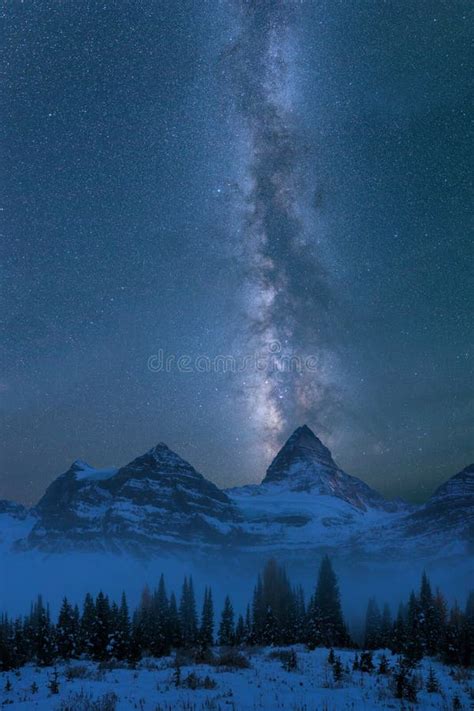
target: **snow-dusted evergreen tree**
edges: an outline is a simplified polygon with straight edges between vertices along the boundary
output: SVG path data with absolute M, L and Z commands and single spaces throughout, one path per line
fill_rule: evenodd
M 175 593 L 172 592 L 169 599 L 168 618 L 169 641 L 172 648 L 179 648 L 182 644 L 182 638 L 180 622 Z
M 228 646 L 234 644 L 235 637 L 234 616 L 233 607 L 229 596 L 226 596 L 220 622 L 218 634 L 218 643 L 222 646 Z
M 214 614 L 212 592 L 210 588 L 206 587 L 204 592 L 204 596 L 199 634 L 199 640 L 201 645 L 206 649 L 212 646 L 214 633 Z
M 131 654 L 131 627 L 127 600 L 124 591 L 121 597 L 120 607 L 114 606 L 112 639 L 111 642 L 111 653 L 113 657 L 119 660 L 124 660 L 129 658 Z
M 96 615 L 95 604 L 91 595 L 87 593 L 84 600 L 82 616 L 80 621 L 79 640 L 80 652 L 88 656 L 92 656 L 94 647 L 94 639 Z
M 413 664 L 417 662 L 422 658 L 423 654 L 422 622 L 423 620 L 420 602 L 414 591 L 412 591 L 409 598 L 407 613 L 406 640 L 404 648 L 404 653 L 407 660 Z
M 93 632 L 93 658 L 100 661 L 110 658 L 112 649 L 111 645 L 112 635 L 112 618 L 110 604 L 108 598 L 101 590 L 96 597 L 95 606 L 95 618 Z
M 169 637 L 169 624 L 168 620 L 169 614 L 169 603 L 163 573 L 160 578 L 158 588 L 153 597 L 152 610 L 152 626 L 153 636 L 151 642 L 151 650 L 154 655 L 161 656 L 168 654 L 171 647 Z
M 55 634 L 54 626 L 51 623 L 49 608 L 44 605 L 41 595 L 38 597 L 32 608 L 29 623 L 34 658 L 38 664 L 46 666 L 52 663 L 56 655 Z
M 389 647 L 396 654 L 401 654 L 405 648 L 407 637 L 406 610 L 404 605 L 400 602 L 397 615 L 393 624 Z
M 77 657 L 79 650 L 79 622 L 77 618 L 77 613 L 68 600 L 64 597 L 59 613 L 56 633 L 57 645 L 57 651 L 60 658 L 65 659 L 71 659 Z
M 303 587 L 299 584 L 294 591 L 295 611 L 294 642 L 303 642 L 306 638 L 306 612 L 305 599 Z
M 308 608 L 308 621 L 307 625 L 308 635 L 308 645 L 313 648 L 317 646 L 324 646 L 331 647 L 347 645 L 350 641 L 343 619 L 338 582 L 330 561 L 329 557 L 325 555 L 320 566 L 316 589 Z
M 185 577 L 183 584 L 179 608 L 179 616 L 182 642 L 186 648 L 192 646 L 197 642 L 198 629 L 197 624 L 196 606 L 194 593 L 193 582 L 191 576 L 189 579 Z
M 153 629 L 152 612 L 152 595 L 148 586 L 146 585 L 143 590 L 141 596 L 140 603 L 133 616 L 132 627 L 131 653 L 133 658 L 137 658 L 151 654 Z
M 237 645 L 243 645 L 246 641 L 246 628 L 244 619 L 241 613 L 238 617 L 237 623 L 235 627 L 235 636 L 234 643 Z
M 419 600 L 420 610 L 420 631 L 423 653 L 429 655 L 434 655 L 438 650 L 439 629 L 437 625 L 436 612 L 431 586 L 425 571 L 423 572 L 420 590 Z
M 258 575 L 256 584 L 253 592 L 252 605 L 252 643 L 259 643 L 263 638 L 263 633 L 265 622 L 265 617 L 266 609 L 263 597 L 263 586 L 261 576 Z
M 257 643 L 274 644 L 286 644 L 295 639 L 298 622 L 298 603 L 284 567 L 281 566 L 272 558 L 265 565 L 262 576 L 258 576 L 257 583 L 254 590 L 252 607 L 253 619 L 252 640 Z

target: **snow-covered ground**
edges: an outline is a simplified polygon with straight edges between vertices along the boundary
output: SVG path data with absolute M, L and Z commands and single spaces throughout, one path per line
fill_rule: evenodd
M 340 711 L 378 711 L 382 709 L 438 709 L 443 711 L 474 708 L 474 691 L 472 674 L 464 670 L 453 670 L 434 661 L 425 659 L 415 672 L 419 689 L 417 703 L 395 699 L 392 690 L 392 675 L 380 675 L 375 671 L 369 674 L 351 670 L 355 652 L 335 650 L 346 670 L 341 681 L 334 682 L 333 667 L 327 662 L 328 650 L 320 649 L 309 651 L 301 647 L 294 647 L 297 657 L 297 670 L 287 672 L 278 658 L 272 658 L 273 649 L 265 648 L 249 652 L 250 668 L 230 670 L 219 666 L 183 664 L 180 668 L 180 686 L 176 686 L 176 670 L 173 657 L 142 661 L 136 669 L 123 668 L 103 669 L 92 663 L 79 661 L 57 667 L 59 691 L 53 695 L 47 685 L 54 673 L 54 669 L 29 666 L 15 672 L 0 674 L 0 706 L 11 710 L 68 711 L 124 711 L 137 709 L 141 711 Z M 427 693 L 426 684 L 430 664 L 434 670 L 440 689 L 439 693 Z M 187 688 L 187 679 L 194 672 L 191 685 L 211 688 Z M 382 652 L 376 652 L 373 657 L 376 668 Z M 395 666 L 397 659 L 388 655 L 390 666 Z M 456 706 L 456 697 L 461 705 Z

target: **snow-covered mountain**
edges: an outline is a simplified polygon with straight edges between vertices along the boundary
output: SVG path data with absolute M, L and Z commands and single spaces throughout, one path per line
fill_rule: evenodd
M 76 550 L 128 552 L 134 555 L 148 557 L 168 551 L 204 551 L 262 554 L 292 552 L 300 558 L 326 549 L 346 559 L 401 558 L 409 554 L 444 556 L 472 553 L 474 534 L 474 466 L 468 467 L 440 487 L 425 505 L 415 506 L 399 501 L 389 501 L 361 480 L 346 473 L 336 464 L 329 450 L 306 425 L 295 430 L 268 468 L 262 483 L 222 491 L 162 443 L 121 468 L 96 469 L 79 460 L 53 482 L 32 512 L 10 502 L 0 502 L 0 541 L 11 543 L 13 529 L 19 533 L 15 548 L 18 552 L 36 550 L 52 553 Z M 1 534 L 8 528 L 8 537 Z
M 195 544 L 217 544 L 232 531 L 231 523 L 236 519 L 237 513 L 226 494 L 196 471 L 191 465 L 169 449 L 165 444 L 161 443 L 123 467 L 97 470 L 80 460 L 75 461 L 67 472 L 58 477 L 49 487 L 35 509 L 38 519 L 22 546 L 51 552 L 77 549 L 129 550 L 139 555 L 147 554 L 163 545 L 182 544 L 190 540 Z

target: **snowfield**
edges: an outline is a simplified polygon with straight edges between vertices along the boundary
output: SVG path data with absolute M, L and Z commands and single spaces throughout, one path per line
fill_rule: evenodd
M 297 668 L 293 671 L 284 670 L 281 659 L 275 657 L 276 648 L 262 648 L 248 651 L 249 668 L 230 669 L 216 665 L 194 664 L 184 659 L 178 673 L 174 657 L 144 660 L 132 668 L 78 661 L 69 664 L 43 668 L 28 666 L 16 671 L 0 674 L 0 706 L 11 710 L 68 711 L 204 711 L 343 711 L 378 711 L 382 709 L 438 709 L 444 711 L 474 708 L 474 690 L 472 672 L 447 667 L 425 658 L 414 671 L 417 682 L 417 702 L 395 699 L 393 691 L 393 674 L 381 675 L 376 672 L 382 652 L 374 652 L 375 671 L 368 673 L 351 670 L 355 651 L 335 650 L 342 663 L 343 673 L 341 681 L 334 681 L 334 668 L 328 661 L 328 649 L 308 650 L 300 646 L 294 646 L 297 660 Z M 434 670 L 439 686 L 439 693 L 428 693 L 426 686 L 430 665 Z M 57 670 L 58 692 L 53 694 L 48 686 Z M 391 669 L 397 664 L 397 658 L 386 652 Z

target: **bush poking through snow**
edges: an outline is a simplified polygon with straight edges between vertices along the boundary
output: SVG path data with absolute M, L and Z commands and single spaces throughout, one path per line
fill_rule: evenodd
M 340 657 L 335 657 L 333 667 L 333 671 L 334 681 L 337 683 L 341 682 L 343 678 L 344 672 L 343 666 Z
M 388 674 L 390 670 L 388 662 L 388 660 L 385 654 L 383 654 L 380 658 L 378 669 L 378 674 L 380 675 L 384 675 Z
M 48 685 L 50 692 L 53 695 L 59 694 L 59 675 L 57 670 L 55 669 L 52 673 L 49 678 Z
M 195 672 L 191 672 L 183 681 L 181 685 L 183 687 L 191 690 L 204 689 L 208 690 L 215 689 L 217 686 L 216 682 L 207 675 L 203 678 L 199 677 Z
M 359 667 L 360 671 L 367 673 L 371 673 L 374 669 L 373 659 L 373 655 L 371 651 L 363 651 L 360 655 Z
M 294 649 L 288 650 L 274 650 L 267 656 L 271 659 L 278 659 L 281 663 L 284 670 L 289 672 L 297 670 L 298 666 L 298 659 L 296 653 Z
M 439 683 L 435 673 L 432 666 L 430 666 L 429 669 L 426 687 L 427 692 L 431 694 L 434 693 L 438 693 L 440 689 L 439 688 Z
M 67 681 L 72 681 L 75 679 L 85 679 L 91 677 L 91 672 L 90 668 L 85 665 L 75 665 L 67 668 L 65 676 Z
M 93 698 L 91 694 L 86 693 L 82 690 L 79 692 L 71 695 L 58 706 L 58 711 L 115 711 L 117 706 L 118 698 L 116 694 L 112 692 L 107 693 L 96 699 Z
M 230 649 L 225 651 L 221 651 L 220 655 L 216 658 L 215 663 L 216 666 L 223 667 L 227 669 L 245 669 L 250 668 L 250 663 L 247 657 L 240 652 L 234 649 Z

